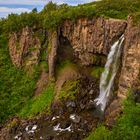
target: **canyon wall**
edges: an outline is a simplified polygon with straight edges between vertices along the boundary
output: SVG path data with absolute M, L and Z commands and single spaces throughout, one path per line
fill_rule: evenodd
M 127 28 L 125 32 L 125 42 L 123 52 L 122 58 L 123 57 L 122 69 L 119 81 L 119 87 L 118 96 L 121 98 L 125 98 L 127 94 L 129 89 L 132 88 L 138 84 L 139 80 L 140 62 L 140 25 L 134 25 L 132 20 L 130 16 L 128 19 L 128 24 Z
M 127 90 L 132 87 L 138 83 L 138 79 L 140 66 L 140 50 L 139 52 L 140 46 L 140 26 L 134 26 L 130 17 L 129 17 L 127 21 L 115 19 L 108 19 L 100 18 L 88 19 L 86 18 L 80 19 L 74 22 L 68 20 L 64 22 L 62 26 L 59 27 L 57 31 L 51 32 L 49 34 L 48 53 L 49 75 L 50 79 L 55 77 L 55 67 L 58 53 L 58 49 L 62 49 L 61 48 L 60 38 L 62 37 L 68 40 L 73 50 L 73 54 L 78 61 L 81 65 L 86 66 L 100 65 L 104 66 L 105 62 L 105 58 L 107 57 L 110 48 L 115 41 L 118 40 L 123 33 L 125 36 L 124 48 L 122 54 L 122 63 L 121 74 L 119 80 L 119 85 L 118 96 L 122 98 L 126 96 Z M 21 32 L 17 33 L 11 33 L 9 41 L 9 48 L 11 59 L 14 65 L 20 68 L 22 67 L 26 68 L 30 68 L 30 67 L 38 64 L 40 57 L 41 43 L 39 39 L 35 34 L 31 28 L 25 27 Z

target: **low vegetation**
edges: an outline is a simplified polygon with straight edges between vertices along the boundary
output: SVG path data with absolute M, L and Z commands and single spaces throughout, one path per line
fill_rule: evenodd
M 95 131 L 91 133 L 89 137 L 84 140 L 139 140 L 140 138 L 140 103 L 135 103 L 135 102 L 131 95 L 124 103 L 124 108 L 122 116 L 119 118 L 117 124 L 111 129 L 113 130 L 109 130 L 104 126 L 102 125 L 98 127 Z
M 0 119 L 0 123 L 12 116 L 16 115 L 19 110 L 23 107 L 30 98 L 32 98 L 36 83 L 39 74 L 37 70 L 31 77 L 22 70 L 18 69 L 14 66 L 12 65 L 9 54 L 7 44 L 7 38 L 3 35 L 1 35 L 0 38 L 0 79 Z
M 101 75 L 104 70 L 104 67 L 95 66 L 92 68 L 91 75 L 92 76 L 96 78 L 100 78 Z
M 27 102 L 26 101 L 26 105 L 24 106 L 19 114 L 19 116 L 27 118 L 29 117 L 33 117 L 40 114 L 40 113 L 44 113 L 45 110 L 46 113 L 50 113 L 50 107 L 52 102 L 54 98 L 54 83 L 50 83 L 46 89 L 38 96 L 36 96 L 31 99 Z
M 60 94 L 58 98 L 59 98 L 59 100 L 67 99 L 71 99 L 74 100 L 76 95 L 80 90 L 80 80 L 69 80 L 71 81 L 67 81 L 63 86 L 60 92 Z

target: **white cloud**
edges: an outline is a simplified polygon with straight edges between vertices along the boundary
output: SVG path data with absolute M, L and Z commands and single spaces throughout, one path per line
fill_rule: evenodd
M 12 8 L 4 7 L 0 7 L 0 19 L 2 17 L 6 17 L 9 15 L 7 14 L 15 13 L 19 14 L 23 12 L 29 12 L 32 10 L 25 8 Z
M 59 4 L 63 3 L 74 4 L 78 3 L 76 4 L 81 3 L 85 3 L 93 1 L 96 1 L 94 0 L 0 0 L 0 5 L 6 5 L 13 4 L 28 5 L 44 5 L 48 3 L 50 1 L 56 2 L 57 3 L 61 3 Z
M 0 5 L 12 5 L 10 4 L 15 5 L 13 4 L 19 5 L 17 4 L 22 5 L 43 5 L 47 3 L 48 2 L 50 1 L 48 0 L 0 0 Z
M 92 1 L 96 1 L 94 0 L 0 0 L 0 18 L 2 17 L 6 17 L 8 14 L 13 13 L 17 13 L 19 14 L 23 12 L 29 12 L 31 11 L 31 7 L 30 9 L 27 8 L 23 8 L 25 7 L 21 5 L 28 5 L 33 6 L 31 5 L 36 5 L 36 7 L 40 6 L 44 6 L 46 4 L 50 1 L 52 1 L 58 3 L 58 4 L 67 3 L 71 5 L 74 5 L 83 3 L 87 3 Z M 7 8 L 11 5 L 15 5 L 17 7 L 13 8 Z M 20 7 L 18 6 L 19 4 L 20 6 Z M 3 5 L 5 6 L 2 6 Z
M 4 7 L 0 7 L 0 12 L 5 13 L 3 12 L 15 13 L 28 12 L 32 11 L 26 8 L 12 8 Z

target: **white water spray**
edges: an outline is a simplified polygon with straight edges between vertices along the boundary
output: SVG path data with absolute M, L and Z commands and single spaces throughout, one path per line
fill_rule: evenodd
M 104 71 L 101 76 L 100 83 L 100 92 L 99 97 L 98 97 L 94 100 L 96 104 L 97 108 L 98 106 L 103 113 L 109 100 L 110 94 L 111 94 L 111 90 L 114 82 L 114 79 L 116 75 L 117 71 L 119 67 L 119 59 L 121 55 L 121 47 L 124 40 L 124 35 L 122 35 L 119 40 L 115 42 L 111 48 L 111 49 L 108 56 Z

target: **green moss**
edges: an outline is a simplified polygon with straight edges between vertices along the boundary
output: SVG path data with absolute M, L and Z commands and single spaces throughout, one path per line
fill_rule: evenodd
M 100 78 L 101 75 L 104 69 L 104 67 L 94 66 L 92 69 L 91 74 L 93 77 Z
M 17 119 L 13 119 L 6 127 L 8 128 L 12 128 L 18 124 L 18 123 Z
M 64 85 L 61 90 L 58 98 L 59 100 L 66 99 L 75 99 L 76 94 L 79 92 L 80 88 L 80 80 L 69 80 L 71 81 L 67 81 Z
M 58 62 L 56 67 L 56 71 L 59 76 L 59 72 L 60 74 L 62 70 L 63 72 L 64 68 L 69 67 L 71 67 L 72 69 L 76 69 L 77 66 L 70 60 L 65 60 L 62 62 Z
M 47 73 L 49 71 L 48 60 L 47 62 L 48 56 L 46 45 L 43 46 L 42 47 L 42 48 L 40 56 L 40 66 L 41 70 L 43 67 L 44 71 L 45 69 Z
M 19 116 L 24 117 L 33 117 L 37 115 L 42 113 L 47 112 L 49 113 L 50 111 L 50 106 L 53 101 L 54 97 L 54 84 L 52 83 L 50 83 L 46 89 L 38 96 L 35 97 L 28 101 L 24 107 L 19 114 Z

